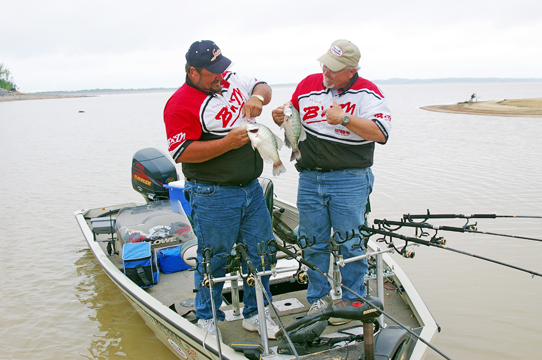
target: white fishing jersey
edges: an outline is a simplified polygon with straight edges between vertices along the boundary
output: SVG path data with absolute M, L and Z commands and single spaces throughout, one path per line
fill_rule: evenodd
M 350 85 L 343 89 L 335 90 L 325 88 L 322 83 L 323 77 L 320 73 L 311 75 L 300 82 L 293 95 L 291 101 L 298 111 L 307 134 L 307 140 L 300 142 L 299 146 L 302 156 L 298 163 L 299 167 L 310 169 L 338 170 L 349 168 L 364 168 L 373 165 L 374 142 L 363 138 L 341 125 L 329 125 L 322 111 L 333 106 L 334 99 L 344 111 L 352 116 L 371 120 L 375 122 L 385 136 L 387 142 L 391 129 L 391 112 L 386 98 L 376 85 L 371 82 L 356 75 Z

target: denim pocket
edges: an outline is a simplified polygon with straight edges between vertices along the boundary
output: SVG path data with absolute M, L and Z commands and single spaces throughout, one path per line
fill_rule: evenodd
M 370 168 L 350 168 L 345 170 L 351 175 L 358 176 L 367 176 L 369 172 Z
M 197 196 L 211 196 L 216 193 L 216 185 L 199 184 L 195 184 L 191 189 L 193 194 Z

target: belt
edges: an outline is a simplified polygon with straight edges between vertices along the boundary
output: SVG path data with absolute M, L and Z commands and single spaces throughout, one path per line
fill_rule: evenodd
M 335 171 L 337 170 L 331 169 L 324 169 L 319 167 L 311 168 L 306 168 L 299 166 L 297 163 L 294 165 L 298 172 L 300 172 L 304 170 L 322 172 L 330 172 Z
M 204 180 L 200 180 L 202 181 L 195 179 L 185 178 L 185 181 L 197 183 L 207 184 L 211 185 L 222 186 L 231 186 L 244 187 L 254 180 L 252 180 L 246 183 L 242 183 L 228 182 L 219 183 L 221 182 L 215 182 Z

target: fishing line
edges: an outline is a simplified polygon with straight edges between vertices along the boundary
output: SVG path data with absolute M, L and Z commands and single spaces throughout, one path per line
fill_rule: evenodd
M 261 280 L 259 276 L 258 277 L 258 272 L 247 253 L 245 244 L 237 244 L 236 247 L 240 252 L 242 256 L 246 261 L 249 272 L 251 272 L 261 288 L 263 293 L 267 300 L 270 308 L 271 308 L 278 322 L 280 327 L 283 332 L 292 351 L 295 357 L 299 360 L 299 356 L 289 336 L 286 331 L 284 326 L 271 300 L 269 295 L 265 289 Z
M 513 235 L 494 233 L 493 232 L 479 231 L 474 229 L 475 225 L 466 225 L 463 227 L 441 226 L 434 225 L 424 222 L 416 222 L 408 221 L 410 222 L 400 221 L 392 221 L 384 219 L 383 220 L 375 219 L 374 223 L 378 225 L 382 225 L 385 227 L 389 226 L 387 225 L 403 227 L 402 226 L 410 227 L 423 228 L 427 228 L 435 230 L 449 231 L 454 232 L 483 234 L 497 236 L 514 238 L 542 242 L 542 239 Z
M 331 280 L 332 281 L 349 292 L 361 299 L 368 304 L 379 311 L 382 314 L 397 324 L 410 334 L 425 344 L 446 359 L 451 360 L 451 359 L 427 341 L 415 333 L 406 326 L 401 323 L 383 310 L 378 307 L 366 298 L 360 295 L 354 291 L 343 284 L 334 279 L 333 277 L 322 271 L 315 265 L 296 254 L 284 247 L 278 244 L 276 240 L 270 240 L 268 243 L 268 247 L 277 249 L 285 253 L 294 259 Z
M 208 286 L 210 294 L 211 304 L 213 316 L 213 320 L 215 329 L 215 336 L 217 341 L 217 345 L 219 357 L 220 360 L 222 360 L 222 356 L 220 335 L 220 331 L 218 328 L 218 324 L 215 306 L 214 300 L 213 287 L 212 272 L 211 263 L 212 251 L 209 247 L 203 250 L 203 254 L 205 261 L 205 272 L 208 278 Z M 205 337 L 204 339 L 204 346 L 205 344 Z
M 396 238 L 398 238 L 405 241 L 409 241 L 423 245 L 432 246 L 446 250 L 458 253 L 494 263 L 515 269 L 521 271 L 529 273 L 534 276 L 542 276 L 542 274 L 537 272 L 522 268 L 495 260 L 484 257 L 471 253 L 469 253 L 459 250 L 435 243 L 435 242 L 406 236 L 388 231 L 376 229 L 365 225 L 361 225 L 358 229 L 374 233 Z

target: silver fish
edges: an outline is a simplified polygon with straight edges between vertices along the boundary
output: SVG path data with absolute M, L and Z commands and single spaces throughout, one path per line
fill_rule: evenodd
M 273 175 L 277 176 L 287 170 L 280 159 L 278 151 L 282 146 L 283 144 L 282 140 L 275 135 L 271 130 L 264 125 L 256 123 L 247 123 L 246 128 L 253 148 L 257 149 L 263 160 L 273 164 Z
M 301 153 L 298 147 L 299 142 L 306 139 L 306 134 L 304 129 L 302 125 L 299 113 L 291 103 L 287 103 L 284 107 L 284 121 L 280 127 L 284 129 L 285 135 L 285 143 L 287 147 L 292 149 L 290 161 L 297 160 L 301 159 Z

